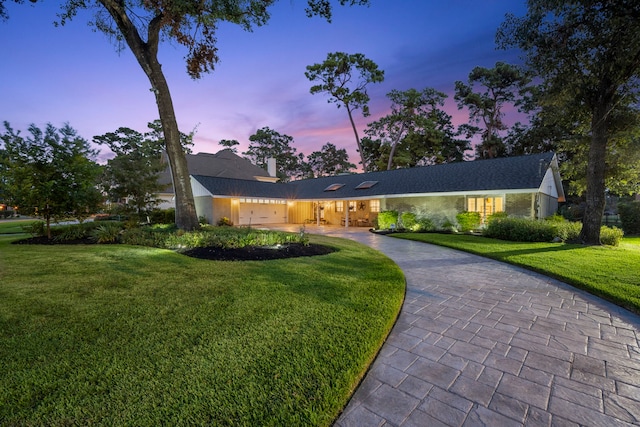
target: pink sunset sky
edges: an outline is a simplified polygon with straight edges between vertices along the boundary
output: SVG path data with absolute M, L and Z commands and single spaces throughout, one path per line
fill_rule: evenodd
M 369 86 L 371 117 L 364 118 L 358 111 L 355 118 L 361 136 L 368 123 L 386 114 L 391 106 L 385 94 L 392 90 L 435 88 L 450 95 L 445 108 L 457 125 L 467 121 L 467 112 L 458 110 L 453 99 L 454 81 L 465 80 L 474 66 L 492 67 L 497 61 L 518 63 L 518 52 L 495 50 L 494 33 L 508 12 L 523 16 L 527 8 L 522 0 L 372 0 L 369 7 L 335 7 L 333 22 L 305 17 L 305 0 L 281 0 L 271 9 L 272 17 L 267 25 L 248 32 L 230 24 L 221 25 L 218 32 L 219 63 L 214 71 L 194 82 L 187 74 L 183 58 L 186 52 L 173 44 L 166 43 L 160 47 L 160 60 L 169 83 L 180 128 L 187 133 L 196 129 L 193 152 L 218 152 L 221 139 L 237 139 L 240 143 L 239 152 L 247 151 L 249 136 L 265 126 L 293 137 L 296 150 L 307 155 L 329 142 L 347 150 L 353 163 L 358 163 L 355 139 L 345 110 L 328 103 L 325 95 L 308 93 L 311 85 L 304 74 L 307 65 L 322 62 L 330 52 L 362 53 L 385 71 L 385 82 Z M 2 48 L 0 119 L 25 132 L 31 122 L 42 128 L 49 122 L 58 127 L 67 122 L 86 139 L 125 127 L 145 132 L 147 123 L 159 117 L 147 78 L 127 48 L 119 52 L 104 34 L 92 31 L 88 24 L 91 14 L 85 11 L 63 27 L 54 27 L 59 2 L 17 4 L 8 2 L 9 20 L 0 23 L 0 44 Z M 106 148 L 101 146 L 102 158 L 109 156 Z

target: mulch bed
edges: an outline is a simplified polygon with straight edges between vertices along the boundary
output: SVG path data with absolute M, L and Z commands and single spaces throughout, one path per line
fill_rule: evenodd
M 314 244 L 305 245 L 297 243 L 292 243 L 276 247 L 262 247 L 248 246 L 243 248 L 233 249 L 225 249 L 217 247 L 204 247 L 194 248 L 181 252 L 182 254 L 196 258 L 204 259 L 234 261 L 261 260 L 270 260 L 309 256 L 324 255 L 334 252 L 335 248 Z
M 274 247 L 262 247 L 248 246 L 243 248 L 231 249 L 225 249 L 217 247 L 202 247 L 194 248 L 180 252 L 181 254 L 196 258 L 202 259 L 232 261 L 265 260 L 284 259 L 289 258 L 310 256 L 325 255 L 334 252 L 336 249 L 326 246 L 315 244 L 304 245 L 299 243 L 291 243 Z M 95 244 L 95 241 L 88 239 L 83 239 L 60 241 L 49 239 L 45 236 L 38 236 L 11 242 L 15 244 L 58 245 Z

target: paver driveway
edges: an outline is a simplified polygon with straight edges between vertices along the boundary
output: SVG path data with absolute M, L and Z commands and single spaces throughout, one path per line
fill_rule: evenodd
M 399 319 L 370 370 L 336 423 L 337 427 L 360 426 L 614 426 L 640 425 L 640 317 L 614 305 L 555 280 L 523 269 L 470 254 L 430 245 L 381 236 L 355 229 L 310 227 L 309 231 L 354 239 L 383 252 L 401 267 L 407 279 L 407 294 Z

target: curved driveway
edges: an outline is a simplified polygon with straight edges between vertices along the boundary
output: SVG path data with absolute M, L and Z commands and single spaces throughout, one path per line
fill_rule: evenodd
M 309 232 L 353 239 L 383 252 L 400 266 L 407 278 L 407 294 L 399 318 L 377 358 L 335 425 L 339 427 L 356 426 L 614 426 L 640 425 L 640 317 L 591 295 L 555 280 L 523 269 L 470 254 L 421 243 L 380 236 L 355 228 L 308 227 Z

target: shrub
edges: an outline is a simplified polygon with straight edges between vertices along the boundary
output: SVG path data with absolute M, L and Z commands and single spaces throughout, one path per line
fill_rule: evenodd
M 228 218 L 227 217 L 223 217 L 219 219 L 216 224 L 218 226 L 233 226 L 233 222 Z
M 398 220 L 398 211 L 392 210 L 384 211 L 379 212 L 378 217 L 378 228 L 385 230 L 390 229 L 392 224 L 397 224 Z
M 444 218 L 444 220 L 442 224 L 442 230 L 447 231 L 456 232 L 458 231 L 456 225 L 452 221 L 447 218 Z
M 564 223 L 567 221 L 566 220 L 563 216 L 556 213 L 556 214 L 553 215 L 546 218 L 545 217 L 545 221 L 546 221 L 558 224 L 560 223 Z
M 414 231 L 415 228 L 417 224 L 417 218 L 415 213 L 411 212 L 403 212 L 400 217 L 403 228 Z
M 171 208 L 169 209 L 155 209 L 150 212 L 149 216 L 151 223 L 156 224 L 170 224 L 175 223 L 175 208 Z
M 564 242 L 573 242 L 577 241 L 582 227 L 582 225 L 580 222 L 566 221 L 560 221 L 555 223 L 556 227 L 556 237 Z
M 52 236 L 54 240 L 61 241 L 65 241 L 78 240 L 87 237 L 87 227 L 84 227 L 80 224 L 76 225 L 71 225 L 59 226 L 52 229 Z
M 504 211 L 499 211 L 501 212 L 496 212 L 492 214 L 487 217 L 487 224 L 488 224 L 492 221 L 507 218 L 508 216 L 508 214 Z
M 165 246 L 164 242 L 167 235 L 163 233 L 148 227 L 140 227 L 136 228 L 126 228 L 121 235 L 120 238 L 121 243 L 126 244 L 143 246 L 158 247 L 164 248 Z
M 612 227 L 602 226 L 601 229 L 601 240 L 602 244 L 607 245 L 614 246 L 618 246 L 624 234 L 623 230 L 616 227 Z
M 109 223 L 101 225 L 94 229 L 91 235 L 91 238 L 100 244 L 109 243 L 116 243 L 123 229 L 121 223 Z
M 44 236 L 46 233 L 45 221 L 35 221 L 25 225 L 21 225 L 21 229 L 25 232 L 33 236 Z
M 421 232 L 426 232 L 435 230 L 435 226 L 433 222 L 430 218 L 424 217 L 419 217 L 417 220 L 415 227 L 412 231 Z
M 618 205 L 618 210 L 620 217 L 622 228 L 626 234 L 640 234 L 640 201 L 633 201 L 626 203 L 622 203 Z
M 459 225 L 462 232 L 468 232 L 473 230 L 479 228 L 481 221 L 481 217 L 479 212 L 474 212 L 464 211 L 456 214 L 456 219 Z
M 528 242 L 551 242 L 556 236 L 556 225 L 550 222 L 521 218 L 512 218 L 508 217 L 493 220 L 488 224 L 483 233 L 485 236 L 504 240 Z

